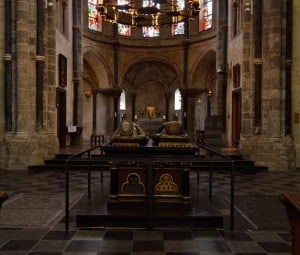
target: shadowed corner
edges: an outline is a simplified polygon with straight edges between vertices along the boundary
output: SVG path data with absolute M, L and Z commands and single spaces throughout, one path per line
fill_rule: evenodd
M 1 209 L 3 202 L 8 199 L 8 195 L 4 192 L 0 192 L 0 209 Z

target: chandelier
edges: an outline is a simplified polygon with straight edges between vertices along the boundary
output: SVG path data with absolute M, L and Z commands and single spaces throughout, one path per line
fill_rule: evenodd
M 198 15 L 200 10 L 198 1 L 186 0 L 179 2 L 181 0 L 124 0 L 116 2 L 118 0 L 99 0 L 98 3 L 97 9 L 99 13 L 104 19 L 106 21 L 114 23 L 118 23 L 126 25 L 139 26 L 151 26 L 166 25 L 175 24 L 187 20 L 191 20 L 195 19 Z

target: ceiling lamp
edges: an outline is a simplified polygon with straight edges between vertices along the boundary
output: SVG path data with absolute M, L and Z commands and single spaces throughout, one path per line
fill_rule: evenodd
M 100 14 L 104 19 L 104 20 L 109 22 L 135 26 L 149 26 L 166 25 L 175 24 L 184 21 L 188 19 L 195 19 L 198 15 L 200 10 L 198 1 L 187 0 L 184 5 L 179 6 L 178 0 L 151 0 L 147 1 L 139 0 L 123 0 L 122 3 L 124 4 L 119 4 L 114 0 L 98 0 L 98 10 Z

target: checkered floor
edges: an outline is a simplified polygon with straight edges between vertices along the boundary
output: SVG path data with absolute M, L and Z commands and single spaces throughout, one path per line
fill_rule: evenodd
M 237 173 L 236 178 L 236 231 L 230 232 L 227 228 L 221 229 L 156 229 L 152 230 L 140 229 L 119 229 L 115 228 L 101 229 L 77 229 L 74 221 L 71 221 L 69 233 L 64 231 L 63 211 L 64 207 L 64 175 L 61 171 L 49 171 L 29 174 L 25 172 L 14 172 L 0 171 L 0 190 L 6 192 L 9 197 L 0 210 L 0 254 L 16 254 L 47 255 L 64 254 L 77 255 L 104 254 L 108 255 L 145 254 L 191 255 L 198 254 L 214 255 L 219 254 L 291 254 L 291 237 L 285 211 L 278 198 L 279 194 L 284 191 L 291 191 L 300 192 L 300 171 L 288 172 L 267 172 L 248 175 Z M 216 205 L 225 217 L 228 217 L 229 209 L 228 197 L 229 197 L 230 177 L 228 173 L 214 172 L 213 195 L 216 200 L 225 202 Z M 87 180 L 85 171 L 72 172 L 70 184 L 72 197 L 71 201 L 74 206 L 87 191 Z M 197 189 L 201 192 L 207 192 L 208 184 L 208 174 L 201 171 L 199 187 L 196 183 L 196 173 L 191 173 L 192 189 Z M 93 190 L 98 190 L 100 183 L 99 172 L 93 173 L 92 184 Z M 109 176 L 105 174 L 103 188 L 108 182 Z

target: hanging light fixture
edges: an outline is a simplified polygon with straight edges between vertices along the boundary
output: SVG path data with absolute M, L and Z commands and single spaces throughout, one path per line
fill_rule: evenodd
M 179 6 L 177 0 L 150 0 L 146 1 L 140 0 L 123 0 L 122 4 L 118 4 L 117 0 L 99 0 L 97 9 L 104 20 L 109 22 L 137 26 L 148 26 L 167 25 L 174 24 L 190 19 L 194 19 L 198 16 L 200 9 L 198 0 L 186 0 L 185 7 Z

